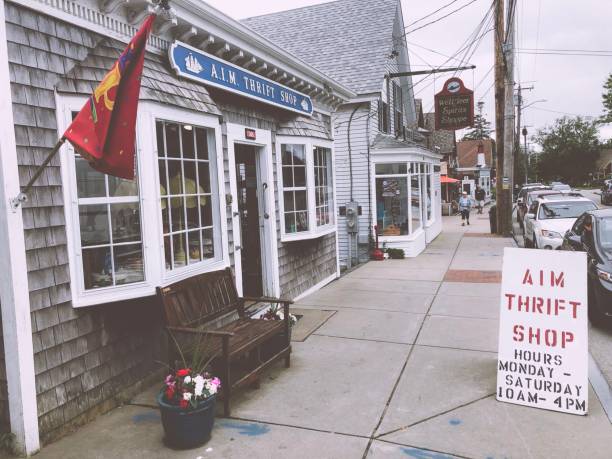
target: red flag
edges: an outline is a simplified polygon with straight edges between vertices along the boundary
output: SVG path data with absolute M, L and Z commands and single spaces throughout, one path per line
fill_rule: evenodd
M 145 21 L 111 69 L 100 83 L 66 131 L 63 136 L 72 143 L 78 153 L 90 162 L 91 166 L 100 172 L 128 179 L 134 179 L 135 127 L 146 44 L 155 17 L 152 13 Z

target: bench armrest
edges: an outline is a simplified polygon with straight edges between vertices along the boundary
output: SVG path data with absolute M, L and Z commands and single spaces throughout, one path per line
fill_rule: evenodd
M 183 327 L 171 326 L 167 326 L 166 329 L 170 331 L 174 331 L 183 333 L 198 334 L 203 334 L 217 336 L 222 337 L 227 336 L 229 337 L 234 335 L 234 333 L 225 331 L 197 329 Z
M 277 298 L 269 297 L 242 297 L 241 300 L 244 301 L 252 301 L 258 303 L 262 302 L 279 303 L 293 304 L 293 301 L 288 299 Z

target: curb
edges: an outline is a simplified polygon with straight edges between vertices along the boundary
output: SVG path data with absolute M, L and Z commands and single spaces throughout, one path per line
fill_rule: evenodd
M 612 424 L 612 389 L 605 378 L 595 360 L 589 351 L 589 380 L 611 424 Z

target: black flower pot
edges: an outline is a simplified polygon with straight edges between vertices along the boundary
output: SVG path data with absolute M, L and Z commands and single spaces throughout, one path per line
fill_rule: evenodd
M 199 403 L 195 408 L 189 408 L 185 409 L 178 406 L 169 404 L 164 401 L 164 394 L 163 390 L 157 395 L 157 401 L 160 408 L 162 423 L 165 434 L 165 443 L 172 448 L 181 449 L 191 449 L 202 445 L 210 439 L 212 429 L 214 424 L 215 412 L 216 394 Z

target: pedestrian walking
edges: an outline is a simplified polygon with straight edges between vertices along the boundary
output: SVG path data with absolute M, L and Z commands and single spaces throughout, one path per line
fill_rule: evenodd
M 459 209 L 461 214 L 462 222 L 462 226 L 465 226 L 465 224 L 470 225 L 469 218 L 470 214 L 470 210 L 472 206 L 472 199 L 468 196 L 467 192 L 464 191 L 461 196 L 459 200 Z
M 479 186 L 476 187 L 475 196 L 478 211 L 478 215 L 483 213 L 483 206 L 484 208 L 486 194 L 484 189 Z

